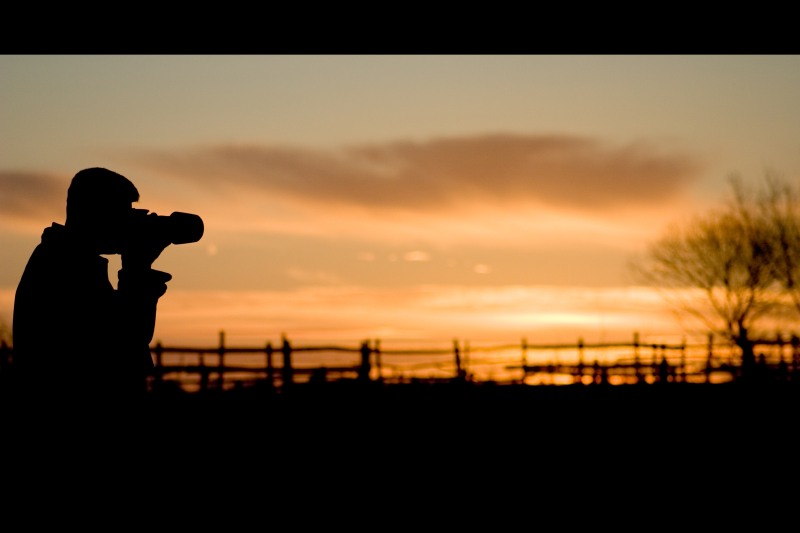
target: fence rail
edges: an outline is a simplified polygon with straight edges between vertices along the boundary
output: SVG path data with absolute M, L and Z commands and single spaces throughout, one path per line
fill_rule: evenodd
M 280 389 L 304 382 L 320 382 L 346 379 L 390 383 L 453 381 L 542 384 L 575 384 L 677 383 L 681 382 L 718 383 L 749 378 L 800 382 L 800 342 L 796 336 L 754 341 L 756 360 L 752 368 L 744 368 L 737 348 L 729 343 L 714 342 L 712 335 L 704 343 L 680 344 L 643 343 L 635 332 L 630 342 L 585 343 L 580 338 L 576 343 L 530 344 L 523 338 L 520 343 L 474 346 L 454 339 L 451 348 L 410 348 L 384 349 L 379 340 L 363 341 L 357 346 L 323 345 L 294 345 L 284 335 L 277 346 L 268 341 L 261 347 L 235 347 L 226 345 L 224 332 L 220 332 L 218 345 L 211 347 L 164 346 L 158 343 L 152 347 L 155 365 L 152 381 L 154 387 L 167 383 L 178 384 L 186 390 L 222 389 L 260 384 Z

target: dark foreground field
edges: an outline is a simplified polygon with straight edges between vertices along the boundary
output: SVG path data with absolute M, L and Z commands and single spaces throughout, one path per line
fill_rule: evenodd
M 450 383 L 386 385 L 376 383 L 334 382 L 297 385 L 284 392 L 256 388 L 198 394 L 166 394 L 150 396 L 146 409 L 151 420 L 173 431 L 201 432 L 212 438 L 225 435 L 272 442 L 299 437 L 334 439 L 357 446 L 363 440 L 405 440 L 474 443 L 507 440 L 522 448 L 560 441 L 572 445 L 580 441 L 643 443 L 670 440 L 720 442 L 744 438 L 785 439 L 794 436 L 800 420 L 800 385 L 789 383 L 751 384 L 687 384 L 602 386 L 546 386 L 506 385 L 454 382 Z
M 88 410 L 5 411 L 3 450 L 9 466 L 22 470 L 27 480 L 32 469 L 68 468 L 71 476 L 82 476 L 89 469 L 113 472 L 124 467 L 125 475 L 144 480 L 192 479 L 215 495 L 227 482 L 280 489 L 285 485 L 326 480 L 327 490 L 339 491 L 353 480 L 396 491 L 407 485 L 433 496 L 438 485 L 486 492 L 495 478 L 507 490 L 521 481 L 534 484 L 567 479 L 576 483 L 570 490 L 579 490 L 583 483 L 622 483 L 632 491 L 637 484 L 659 485 L 661 479 L 734 479 L 747 482 L 754 475 L 787 478 L 797 463 L 800 387 L 791 383 L 702 385 L 689 384 L 605 386 L 537 386 L 458 383 L 383 385 L 377 383 L 333 382 L 297 385 L 285 392 L 257 388 L 191 394 L 165 391 L 148 397 L 144 404 L 120 411 L 93 407 Z
M 149 393 L 143 402 L 118 410 L 100 398 L 74 408 L 55 399 L 30 411 L 25 403 L 4 400 L 5 420 L 46 428 L 49 423 L 66 424 L 72 420 L 101 427 L 109 425 L 162 431 L 166 434 L 193 433 L 209 438 L 245 436 L 266 441 L 277 440 L 295 434 L 349 434 L 355 439 L 386 434 L 420 437 L 474 437 L 485 435 L 545 436 L 550 435 L 624 435 L 631 438 L 646 434 L 707 435 L 759 431 L 765 434 L 794 430 L 800 420 L 800 382 L 701 384 L 680 383 L 660 385 L 526 385 L 462 382 L 388 384 L 344 380 L 318 383 L 295 384 L 285 391 L 265 386 L 189 393 L 172 388 Z

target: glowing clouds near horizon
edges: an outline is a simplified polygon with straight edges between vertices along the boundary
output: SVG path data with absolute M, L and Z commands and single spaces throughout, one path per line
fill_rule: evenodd
M 430 254 L 426 252 L 418 250 L 413 250 L 415 251 L 410 251 L 403 254 L 403 260 L 410 262 L 427 262 L 431 260 Z
M 474 265 L 473 270 L 476 274 L 489 274 L 491 271 L 491 267 L 485 264 L 481 263 Z
M 525 336 L 532 342 L 571 342 L 582 336 L 587 341 L 628 340 L 636 330 L 644 336 L 675 333 L 675 323 L 652 290 L 643 287 L 607 289 L 543 287 L 498 287 L 421 286 L 408 289 L 380 289 L 356 287 L 317 286 L 289 291 L 174 291 L 160 302 L 156 337 L 164 343 L 213 343 L 218 331 L 224 330 L 233 343 L 258 345 L 268 340 L 278 340 L 283 332 L 295 339 L 307 341 L 357 341 L 367 338 L 380 338 L 388 342 L 425 341 L 445 343 L 454 338 L 479 342 L 514 342 Z

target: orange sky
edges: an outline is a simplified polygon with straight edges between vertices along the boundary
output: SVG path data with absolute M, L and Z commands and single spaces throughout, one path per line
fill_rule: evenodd
M 310 339 L 449 339 L 456 337 L 508 340 L 628 339 L 634 330 L 653 335 L 682 330 L 656 296 L 639 288 L 627 265 L 672 223 L 725 198 L 726 178 L 735 171 L 755 180 L 769 167 L 794 180 L 800 173 L 800 103 L 800 58 L 793 56 L 0 56 L 0 131 L 3 149 L 0 177 L 0 325 L 9 330 L 14 289 L 44 226 L 64 219 L 66 187 L 77 169 L 102 165 L 130 177 L 140 190 L 139 206 L 163 214 L 181 210 L 202 215 L 207 229 L 200 243 L 169 247 L 154 266 L 174 274 L 161 304 L 156 336 L 167 342 L 214 342 L 221 328 L 232 340 L 258 343 L 285 333 Z

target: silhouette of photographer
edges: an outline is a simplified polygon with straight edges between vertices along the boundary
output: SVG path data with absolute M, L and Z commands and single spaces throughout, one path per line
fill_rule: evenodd
M 131 206 L 140 199 L 138 189 L 126 177 L 104 168 L 87 168 L 75 174 L 68 189 L 65 224 L 55 223 L 44 229 L 41 240 L 30 257 L 16 291 L 13 321 L 13 362 L 19 390 L 24 401 L 72 404 L 76 401 L 102 408 L 126 405 L 144 398 L 147 388 L 147 377 L 153 366 L 149 345 L 153 338 L 158 300 L 165 294 L 171 274 L 152 269 L 152 264 L 172 241 L 168 232 L 141 230 L 167 218 Z M 121 263 L 116 290 L 109 280 L 108 259 L 101 255 L 121 254 Z

